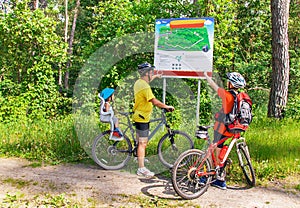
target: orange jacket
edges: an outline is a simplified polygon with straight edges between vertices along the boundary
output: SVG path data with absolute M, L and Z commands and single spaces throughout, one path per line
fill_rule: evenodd
M 219 114 L 222 113 L 226 114 L 230 113 L 233 107 L 234 103 L 234 98 L 232 94 L 228 91 L 222 88 L 218 88 L 218 95 L 222 100 L 222 107 Z M 228 137 L 233 136 L 233 134 L 227 131 L 226 127 L 223 122 L 216 120 L 215 124 L 214 125 L 214 130 L 223 135 Z

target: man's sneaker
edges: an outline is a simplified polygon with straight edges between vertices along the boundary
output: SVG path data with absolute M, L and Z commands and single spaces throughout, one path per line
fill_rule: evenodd
M 155 174 L 156 173 L 152 172 L 145 167 L 141 168 L 138 168 L 137 173 L 137 175 L 147 177 L 145 178 L 150 178 L 154 176 Z
M 205 186 L 207 182 L 207 177 L 203 176 L 199 179 L 199 183 L 201 186 Z
M 218 180 L 216 180 L 210 184 L 213 186 L 219 188 L 223 190 L 226 190 L 227 189 L 226 184 L 226 182 L 224 181 Z

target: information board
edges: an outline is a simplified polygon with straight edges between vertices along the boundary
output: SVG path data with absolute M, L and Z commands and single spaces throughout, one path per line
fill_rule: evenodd
M 203 72 L 212 72 L 213 66 L 213 49 L 214 27 L 214 19 L 210 17 L 205 17 L 203 18 L 185 18 L 163 19 L 157 19 L 155 25 L 155 35 L 154 64 L 158 73 L 162 73 L 163 77 L 199 78 L 203 78 Z

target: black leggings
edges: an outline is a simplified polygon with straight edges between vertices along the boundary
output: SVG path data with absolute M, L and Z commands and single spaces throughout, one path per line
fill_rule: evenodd
M 216 131 L 214 131 L 214 141 L 213 142 L 215 143 L 221 140 L 222 139 L 228 137 L 226 136 L 225 136 Z M 218 148 L 222 148 L 224 143 L 225 142 L 222 143 L 217 146 Z

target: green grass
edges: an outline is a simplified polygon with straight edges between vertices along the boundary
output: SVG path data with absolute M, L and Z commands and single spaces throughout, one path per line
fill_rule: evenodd
M 83 207 L 80 202 L 78 202 L 69 198 L 69 197 L 64 194 L 56 195 L 44 194 L 42 193 L 31 198 L 29 198 L 26 194 L 19 192 L 18 192 L 14 194 L 7 193 L 4 199 L 3 198 L 2 206 L 7 207 L 57 207 L 76 208 Z
M 17 188 L 19 188 L 17 189 L 23 188 L 30 185 L 31 183 L 32 185 L 32 181 L 28 181 L 20 179 L 8 178 L 4 180 L 3 179 L 2 183 L 8 183 Z
M 1 156 L 26 158 L 30 160 L 37 161 L 37 163 L 47 163 L 56 164 L 62 162 L 71 162 L 80 160 L 86 157 L 85 153 L 81 148 L 74 129 L 73 121 L 71 117 L 68 117 L 62 120 L 42 120 L 31 122 L 23 122 L 4 124 L 0 124 L 0 151 Z
M 251 156 L 255 166 L 256 172 L 257 177 L 262 178 L 266 178 L 270 180 L 277 178 L 285 177 L 290 174 L 300 174 L 300 145 L 299 140 L 300 136 L 300 132 L 299 128 L 300 122 L 290 119 L 280 120 L 268 119 L 256 119 L 251 125 L 250 129 L 246 132 L 245 136 L 250 150 Z
M 25 158 L 35 162 L 34 165 L 38 165 L 42 163 L 57 164 L 63 162 L 91 161 L 81 146 L 75 131 L 73 118 L 71 116 L 61 120 L 43 120 L 32 122 L 22 122 L 6 124 L 0 124 L 0 155 L 6 157 L 16 157 Z M 286 119 L 281 121 L 272 119 L 262 118 L 256 116 L 249 129 L 245 134 L 246 140 L 249 147 L 252 160 L 256 173 L 257 178 L 263 180 L 272 180 L 276 178 L 283 178 L 291 174 L 300 175 L 300 142 L 299 144 L 300 132 L 299 127 L 300 121 Z M 147 151 L 147 155 L 157 155 L 157 148 L 158 138 L 154 138 L 150 142 Z M 201 141 L 195 140 L 197 148 L 201 148 Z M 161 137 L 164 133 L 160 132 L 157 134 Z M 194 132 L 188 132 L 192 136 Z

